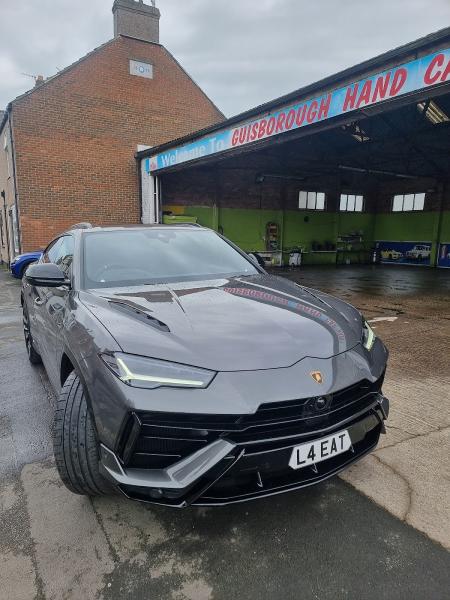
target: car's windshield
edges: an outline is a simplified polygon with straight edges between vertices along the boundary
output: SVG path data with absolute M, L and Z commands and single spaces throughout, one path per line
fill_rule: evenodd
M 259 272 L 250 262 L 213 231 L 196 229 L 150 228 L 143 229 L 89 232 L 84 235 L 83 268 L 83 288 L 100 288 L 216 278 L 240 275 L 252 275 Z

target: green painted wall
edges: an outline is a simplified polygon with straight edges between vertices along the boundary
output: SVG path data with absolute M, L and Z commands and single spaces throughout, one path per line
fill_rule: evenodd
M 224 235 L 245 250 L 265 250 L 264 240 L 267 222 L 276 222 L 279 226 L 282 236 L 283 249 L 288 249 L 299 245 L 309 252 L 304 257 L 305 264 L 332 264 L 336 262 L 336 253 L 311 253 L 311 245 L 313 241 L 323 244 L 328 241 L 335 244 L 338 236 L 361 232 L 366 247 L 370 247 L 375 240 L 406 241 L 434 241 L 438 238 L 439 220 L 439 212 L 397 213 L 339 213 L 308 211 L 291 211 L 248 209 L 215 208 L 202 206 L 167 206 L 175 213 L 196 216 L 200 224 L 212 228 L 222 227 Z M 445 211 L 442 217 L 440 241 L 450 243 L 450 211 Z M 437 245 L 433 242 L 432 264 Z
M 406 213 L 381 213 L 376 215 L 375 228 L 375 238 L 379 240 L 408 241 L 432 241 L 435 225 L 438 217 L 438 213 L 430 212 L 417 212 L 415 213 L 410 212 Z
M 372 242 L 376 239 L 374 236 L 375 219 L 376 215 L 372 213 L 338 213 L 339 231 L 339 235 L 343 235 L 355 232 L 361 232 L 364 239 L 368 242 Z
M 265 242 L 266 226 L 268 222 L 274 222 L 278 224 L 283 237 L 282 243 L 285 250 L 299 245 L 309 252 L 304 257 L 305 264 L 333 264 L 337 261 L 335 253 L 323 252 L 311 253 L 311 245 L 313 241 L 322 244 L 326 242 L 335 243 L 338 235 L 362 231 L 368 243 L 373 241 L 373 221 L 374 215 L 364 214 L 339 214 L 327 212 L 303 211 L 259 210 L 220 208 L 218 212 L 218 226 L 222 227 L 224 235 L 229 238 L 245 250 L 261 251 L 265 249 Z M 201 225 L 215 228 L 213 211 L 212 207 L 196 206 L 168 206 L 163 208 L 171 210 L 177 214 L 188 214 L 196 217 Z
M 440 238 L 441 242 L 445 243 L 449 243 L 450 241 L 450 211 L 444 211 L 442 216 L 441 233 Z
M 245 250 L 265 250 L 264 240 L 266 227 L 267 222 L 276 222 L 281 229 L 282 215 L 281 211 L 271 210 L 224 209 L 222 207 L 219 212 L 219 225 L 222 227 L 224 235 L 229 238 Z

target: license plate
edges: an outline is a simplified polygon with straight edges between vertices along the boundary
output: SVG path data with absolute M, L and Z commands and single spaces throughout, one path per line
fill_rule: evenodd
M 347 451 L 351 448 L 352 444 L 348 431 L 347 430 L 313 441 L 302 444 L 293 448 L 292 454 L 289 462 L 289 466 L 294 469 L 299 469 L 331 458 Z

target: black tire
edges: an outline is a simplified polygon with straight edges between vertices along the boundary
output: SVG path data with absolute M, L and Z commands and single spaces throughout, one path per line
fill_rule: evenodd
M 54 418 L 53 441 L 54 454 L 58 471 L 61 479 L 67 488 L 72 492 L 76 494 L 91 496 L 105 495 L 113 493 L 113 487 L 99 472 L 99 444 L 93 419 L 88 407 L 82 383 L 74 371 L 68 377 L 60 393 Z
M 25 342 L 27 353 L 30 363 L 35 364 L 33 365 L 41 364 L 42 360 L 40 354 L 36 350 L 33 343 L 33 338 L 32 336 L 29 318 L 29 314 L 25 304 L 23 306 L 23 327 Z

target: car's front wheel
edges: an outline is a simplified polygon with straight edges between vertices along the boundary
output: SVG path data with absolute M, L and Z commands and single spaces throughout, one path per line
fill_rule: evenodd
M 60 393 L 54 419 L 53 440 L 54 454 L 58 471 L 62 481 L 71 492 L 82 495 L 94 496 L 112 493 L 113 488 L 101 474 L 99 470 L 99 445 L 94 422 L 88 407 L 82 383 L 76 373 L 72 372 L 67 379 Z

